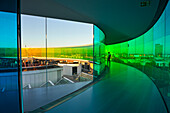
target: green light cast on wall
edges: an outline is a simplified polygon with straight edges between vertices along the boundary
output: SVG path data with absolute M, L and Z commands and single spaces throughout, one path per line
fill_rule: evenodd
M 111 51 L 112 57 L 112 61 L 132 66 L 140 70 L 150 77 L 159 89 L 164 97 L 166 102 L 169 103 L 170 97 L 170 4 L 168 4 L 165 10 L 155 25 L 148 31 L 142 35 L 132 40 L 125 42 L 117 44 L 111 45 L 106 46 L 106 53 Z M 170 106 L 168 106 L 169 108 L 170 110 Z
M 105 36 L 103 32 L 96 26 L 94 25 L 93 29 L 94 31 L 94 57 L 93 55 L 94 61 L 94 76 L 98 76 L 101 75 L 105 68 L 105 47 L 106 45 L 104 43 Z

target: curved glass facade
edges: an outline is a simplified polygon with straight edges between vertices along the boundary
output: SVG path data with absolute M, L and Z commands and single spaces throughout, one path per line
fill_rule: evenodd
M 0 113 L 19 113 L 23 112 L 21 110 L 22 102 L 21 104 L 20 80 L 20 74 L 19 63 L 20 61 L 18 57 L 19 55 L 20 47 L 19 49 L 20 44 L 18 43 L 19 41 L 18 27 L 17 27 L 19 24 L 19 20 L 17 12 L 17 4 L 18 0 L 1 0 L 0 5 L 0 27 L 1 25 L 0 34 Z
M 94 61 L 94 75 L 96 79 L 99 75 L 101 75 L 105 68 L 105 43 L 104 45 L 105 36 L 103 32 L 96 26 L 94 24 L 93 28 L 94 34 L 94 57 L 93 55 Z
M 0 24 L 3 29 L 0 32 L 0 98 L 1 102 L 0 103 L 1 107 L 0 112 L 14 112 L 19 113 L 21 110 L 22 104 L 20 88 L 22 88 L 23 94 L 23 99 L 24 111 L 27 112 L 32 111 L 48 104 L 62 98 L 62 97 L 75 91 L 90 83 L 101 75 L 105 68 L 106 64 L 109 66 L 108 59 L 114 62 L 122 63 L 134 67 L 143 72 L 150 77 L 159 89 L 170 110 L 170 35 L 170 4 L 168 4 L 162 15 L 155 25 L 147 32 L 139 37 L 129 41 L 112 45 L 104 45 L 105 38 L 105 34 L 96 26 L 92 24 L 88 24 L 42 17 L 26 15 L 21 15 L 22 22 L 21 31 L 22 46 L 21 51 L 22 60 L 18 57 L 20 52 L 19 37 L 17 29 L 17 19 L 18 19 L 16 11 L 10 12 L 0 12 Z M 20 86 L 20 65 L 22 65 L 22 86 Z M 6 109 L 6 106 L 10 106 L 10 109 Z M 15 5 L 13 9 L 17 10 Z
M 168 3 L 166 8 L 165 10 L 159 19 L 156 23 L 151 29 L 141 36 L 129 41 L 117 44 L 111 45 L 106 46 L 106 53 L 111 51 L 112 57 L 112 61 L 129 65 L 134 67 L 140 70 L 150 77 L 159 89 L 166 102 L 169 109 L 170 109 L 170 58 L 170 3 Z

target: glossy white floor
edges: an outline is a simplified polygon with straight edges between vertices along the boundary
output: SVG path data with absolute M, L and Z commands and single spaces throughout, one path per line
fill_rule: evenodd
M 62 104 L 48 111 L 47 113 L 167 113 L 165 105 L 161 97 L 161 96 L 156 87 L 150 79 L 145 74 L 138 70 L 132 67 L 123 64 L 113 63 L 112 61 L 109 71 L 109 73 L 105 76 L 106 77 L 82 93 L 76 96 Z

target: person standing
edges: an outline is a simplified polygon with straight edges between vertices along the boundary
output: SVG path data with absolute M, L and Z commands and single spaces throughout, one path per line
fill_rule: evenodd
M 107 65 L 108 66 L 110 67 L 110 62 L 111 56 L 110 52 L 108 52 Z

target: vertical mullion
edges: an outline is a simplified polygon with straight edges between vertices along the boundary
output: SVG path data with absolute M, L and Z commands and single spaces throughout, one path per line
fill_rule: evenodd
M 19 96 L 19 102 L 20 106 L 19 104 L 20 110 L 21 113 L 24 111 L 23 108 L 23 99 L 22 84 L 22 64 L 21 60 L 22 62 L 21 51 L 21 18 L 20 7 L 21 3 L 20 5 L 20 0 L 17 0 L 17 53 L 18 67 L 18 82 Z
M 45 17 L 45 32 L 46 44 L 45 46 L 46 50 L 46 87 L 48 87 L 48 80 L 47 67 L 47 17 Z

